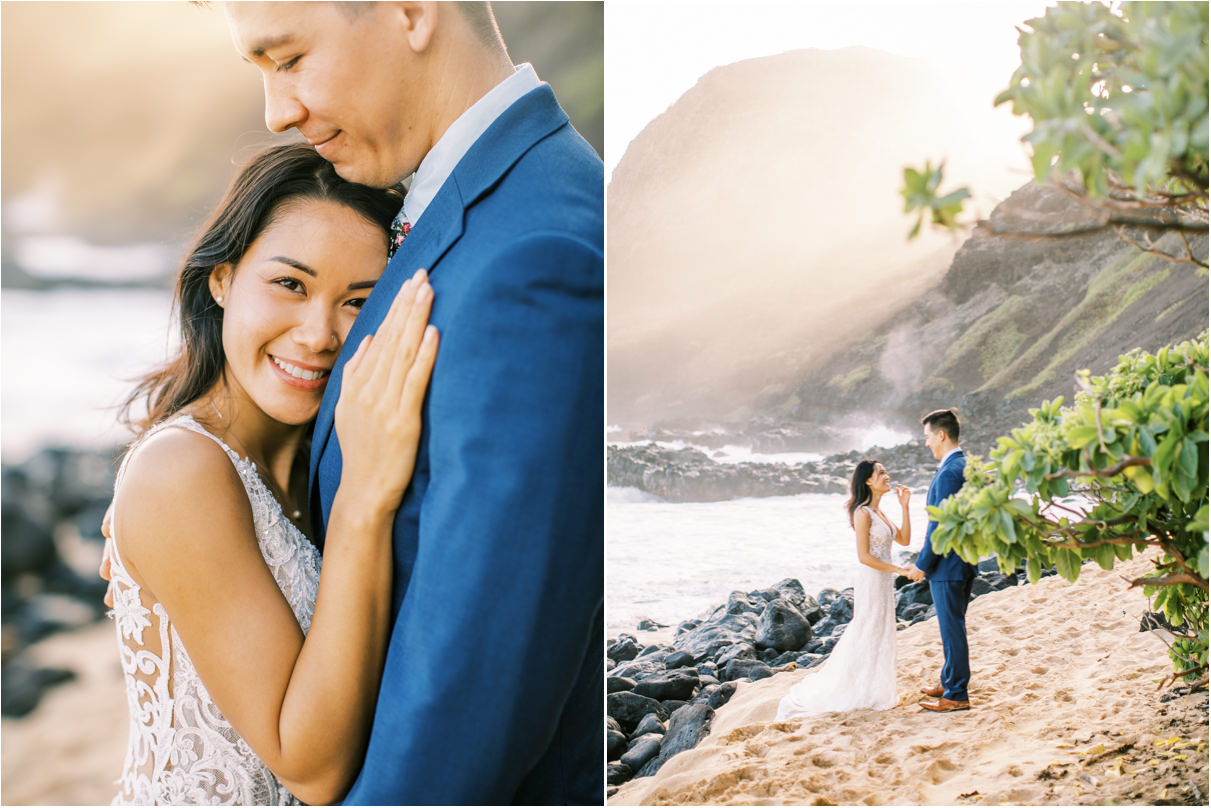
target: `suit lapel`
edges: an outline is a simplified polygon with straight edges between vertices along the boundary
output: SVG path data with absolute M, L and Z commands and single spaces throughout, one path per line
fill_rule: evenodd
M 317 498 L 318 465 L 332 435 L 335 405 L 339 396 L 344 366 L 364 337 L 377 329 L 401 286 L 417 269 L 424 268 L 432 274 L 440 272 L 440 259 L 462 235 L 466 209 L 488 192 L 531 147 L 568 123 L 568 116 L 559 106 L 549 85 L 544 83 L 521 98 L 502 113 L 467 152 L 417 221 L 366 301 L 342 347 L 328 382 L 315 425 L 310 461 L 310 498 Z M 327 513 L 314 528 L 321 541 Z

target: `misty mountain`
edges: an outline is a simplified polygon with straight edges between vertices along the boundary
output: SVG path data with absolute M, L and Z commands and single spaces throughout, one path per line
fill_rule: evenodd
M 914 430 L 917 416 L 937 406 L 960 405 L 968 419 L 992 430 L 1014 427 L 1043 398 L 1072 395 L 1077 368 L 1105 372 L 1126 349 L 1151 349 L 1197 335 L 1207 324 L 1206 274 L 1141 252 L 1118 237 L 1105 220 L 1059 191 L 1035 186 L 1004 164 L 1028 164 L 1020 150 L 1003 160 L 993 146 L 1005 133 L 984 115 L 990 103 L 916 61 L 858 48 L 839 51 L 799 51 L 717 68 L 632 142 L 609 187 L 608 419 L 633 437 L 719 427 L 733 435 L 790 435 L 797 449 L 834 451 L 824 426 L 856 417 Z M 947 156 L 947 187 L 963 183 L 1003 199 L 975 212 L 984 218 L 966 238 L 937 236 L 910 245 L 899 194 L 902 166 Z M 1143 224 L 1130 231 L 1138 239 L 1158 239 L 1162 231 Z M 1206 228 L 1188 235 L 1206 260 Z M 1178 236 L 1169 235 L 1158 246 L 1180 253 Z
M 910 244 L 905 237 L 911 225 L 899 194 L 904 166 L 946 156 L 948 174 L 973 185 L 985 213 L 1022 181 L 1021 122 L 990 104 L 997 88 L 971 85 L 960 72 L 942 73 L 926 62 L 857 47 L 833 51 L 800 50 L 712 69 L 632 142 L 614 172 L 608 190 L 609 417 L 612 423 L 646 423 L 665 416 L 716 417 L 745 412 L 757 390 L 785 387 L 827 359 L 830 352 L 941 279 L 960 240 L 932 233 Z

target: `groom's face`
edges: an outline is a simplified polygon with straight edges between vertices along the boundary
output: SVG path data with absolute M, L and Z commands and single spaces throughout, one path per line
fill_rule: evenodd
M 932 429 L 930 425 L 926 424 L 923 428 L 926 446 L 931 452 L 935 460 L 940 460 L 943 455 L 943 441 L 945 437 L 945 432 L 940 429 Z
M 226 3 L 224 9 L 238 54 L 260 70 L 264 83 L 266 125 L 274 133 L 297 129 L 344 179 L 376 187 L 389 187 L 413 172 L 430 147 L 428 127 L 424 126 L 429 95 L 414 52 L 415 24 L 396 3 L 345 4 L 324 2 L 288 3 L 239 3 Z

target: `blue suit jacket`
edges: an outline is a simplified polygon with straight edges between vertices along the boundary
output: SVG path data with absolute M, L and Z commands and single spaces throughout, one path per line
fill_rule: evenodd
M 347 801 L 358 804 L 602 803 L 604 795 L 601 731 L 603 682 L 603 166 L 596 154 L 574 129 L 545 83 L 510 106 L 469 150 L 415 225 L 362 309 L 330 380 L 316 423 L 312 453 L 312 503 L 326 523 L 340 477 L 342 456 L 332 420 L 344 363 L 365 334 L 377 328 L 404 279 L 427 267 L 435 294 L 431 318 L 442 338 L 426 401 L 416 471 L 394 520 L 393 626 L 366 759 Z
M 952 551 L 943 556 L 934 553 L 931 543 L 931 537 L 938 524 L 935 520 L 929 520 L 924 545 L 916 561 L 916 566 L 924 572 L 931 581 L 939 580 L 962 580 L 974 576 L 977 567 L 962 560 L 956 552 Z M 959 451 L 947 458 L 935 475 L 927 494 L 926 506 L 937 506 L 960 489 L 964 483 L 964 473 L 966 462 L 965 453 Z

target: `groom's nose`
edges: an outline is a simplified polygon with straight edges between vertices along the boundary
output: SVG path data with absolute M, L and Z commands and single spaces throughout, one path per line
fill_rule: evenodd
M 297 97 L 293 87 L 281 78 L 275 75 L 265 75 L 264 82 L 265 106 L 265 120 L 267 128 L 272 132 L 281 133 L 298 126 L 306 117 L 306 109 Z

